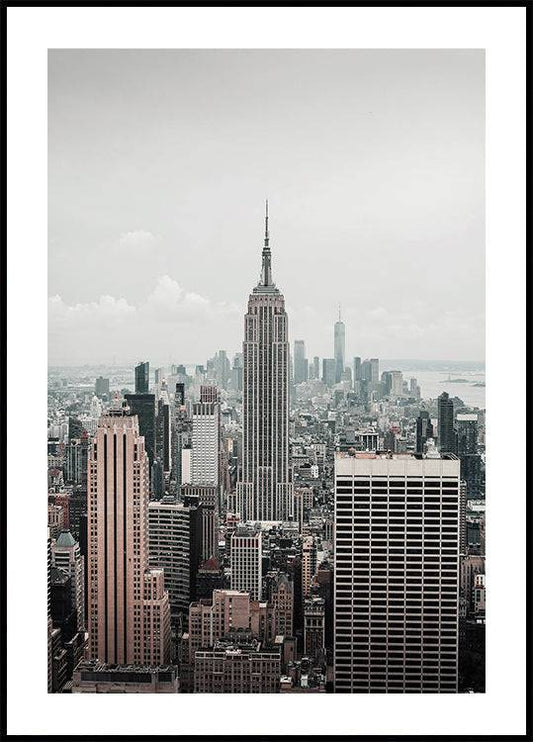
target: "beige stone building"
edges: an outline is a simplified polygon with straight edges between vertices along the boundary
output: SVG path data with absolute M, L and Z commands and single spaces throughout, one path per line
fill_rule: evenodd
M 143 437 L 139 435 L 138 418 L 128 414 L 127 408 L 112 410 L 100 418 L 96 434 L 89 449 L 87 534 L 88 552 L 88 604 L 89 658 L 110 664 L 149 664 L 156 655 L 161 663 L 168 663 L 168 594 L 162 588 L 162 573 L 154 574 L 148 570 L 148 525 L 149 465 Z

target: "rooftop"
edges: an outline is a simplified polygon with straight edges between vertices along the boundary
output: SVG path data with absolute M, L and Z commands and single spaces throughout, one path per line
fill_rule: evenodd
M 67 548 L 73 547 L 77 545 L 77 543 L 70 531 L 65 529 L 61 531 L 55 543 L 55 547 L 62 547 Z
M 347 451 L 336 451 L 334 456 L 338 459 L 356 459 L 379 460 L 394 460 L 398 461 L 405 460 L 423 460 L 427 458 L 423 454 L 411 452 L 399 453 L 393 453 L 389 451 L 382 450 L 374 451 L 357 451 L 352 448 Z M 457 460 L 458 458 L 455 454 L 447 453 L 439 454 L 439 458 L 443 460 Z

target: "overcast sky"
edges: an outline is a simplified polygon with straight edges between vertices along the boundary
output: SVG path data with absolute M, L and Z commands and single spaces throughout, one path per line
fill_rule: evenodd
M 269 199 L 274 280 L 285 295 L 291 341 L 304 338 L 308 356 L 333 357 L 333 326 L 340 302 L 346 327 L 346 356 L 460 360 L 484 360 L 484 54 L 477 50 L 355 50 L 339 51 L 67 50 L 49 52 L 49 319 L 51 364 L 134 362 L 144 358 L 155 364 L 204 362 L 218 350 L 241 351 L 247 297 L 259 278 L 265 197 Z

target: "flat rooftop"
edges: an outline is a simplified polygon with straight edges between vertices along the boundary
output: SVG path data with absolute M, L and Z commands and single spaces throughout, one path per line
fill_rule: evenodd
M 386 451 L 362 451 L 350 450 L 346 451 L 335 451 L 335 459 L 390 460 L 400 461 L 425 460 L 459 460 L 455 454 L 447 453 L 441 454 L 437 457 L 427 457 L 423 454 L 411 452 L 398 453 L 394 453 Z

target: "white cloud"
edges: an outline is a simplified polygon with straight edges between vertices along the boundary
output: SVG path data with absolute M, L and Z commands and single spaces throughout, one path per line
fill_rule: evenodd
M 140 247 L 149 246 L 157 241 L 157 237 L 149 231 L 140 230 L 126 232 L 121 234 L 117 244 L 124 248 L 135 249 Z
M 74 305 L 69 305 L 64 302 L 61 296 L 56 295 L 49 298 L 49 319 L 50 329 L 67 329 L 71 328 L 77 330 L 83 327 L 90 327 L 110 323 L 119 323 L 131 317 L 137 310 L 132 306 L 123 298 L 117 298 L 107 295 L 103 295 L 96 301 L 85 303 L 78 303 Z
M 211 305 L 208 299 L 194 292 L 187 292 L 173 279 L 167 275 L 159 278 L 154 289 L 148 296 L 145 303 L 140 307 L 140 311 L 159 319 L 170 321 L 180 321 L 186 319 L 192 320 L 205 316 Z
M 215 302 L 195 292 L 186 290 L 167 274 L 158 278 L 155 286 L 145 299 L 136 306 L 129 304 L 125 299 L 104 295 L 97 300 L 83 304 L 68 305 L 59 294 L 49 298 L 50 363 L 63 362 L 67 360 L 88 362 L 92 358 L 98 363 L 103 340 L 106 348 L 112 347 L 118 357 L 131 354 L 133 348 L 144 350 L 146 355 L 152 354 L 158 357 L 179 338 L 183 362 L 193 361 L 198 351 L 200 360 L 214 352 L 212 347 L 228 324 L 235 323 L 235 337 L 239 339 L 239 325 L 244 309 L 234 303 Z M 180 330 L 175 334 L 173 327 Z

